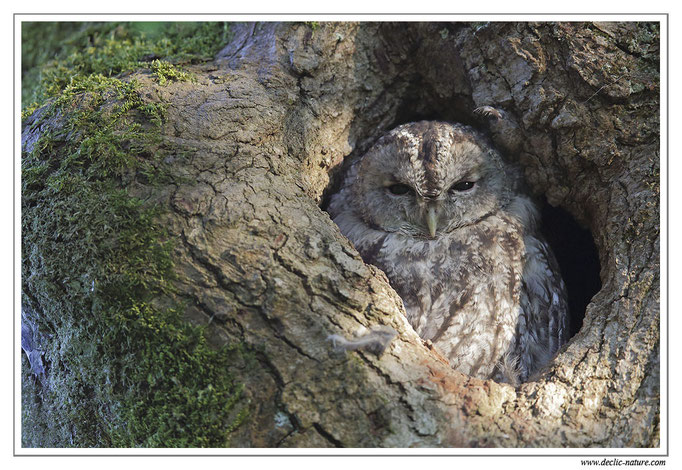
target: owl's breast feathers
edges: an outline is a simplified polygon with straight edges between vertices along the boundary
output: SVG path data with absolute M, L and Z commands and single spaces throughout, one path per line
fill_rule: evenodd
M 385 271 L 393 286 L 403 299 L 409 321 L 420 336 L 433 342 L 450 361 L 453 367 L 468 374 L 487 378 L 492 375 L 496 364 L 504 353 L 513 347 L 520 306 L 523 265 L 523 237 L 520 231 L 511 229 L 507 219 L 503 230 L 497 217 L 491 217 L 480 223 L 455 230 L 434 240 L 414 240 L 399 234 L 387 234 L 380 249 L 372 248 L 372 255 L 377 265 Z
M 470 375 L 510 382 L 522 381 L 545 364 L 567 339 L 567 313 L 565 289 L 551 252 L 542 240 L 524 230 L 524 220 L 502 213 L 495 214 L 476 224 L 460 228 L 435 239 L 418 239 L 397 232 L 389 233 L 374 229 L 355 216 L 350 221 L 342 217 L 340 221 L 350 222 L 353 228 L 348 230 L 342 229 L 353 242 L 365 261 L 381 268 L 387 274 L 392 286 L 403 299 L 409 322 L 422 338 L 430 340 L 447 357 L 454 368 Z M 501 367 L 511 361 L 514 366 Z

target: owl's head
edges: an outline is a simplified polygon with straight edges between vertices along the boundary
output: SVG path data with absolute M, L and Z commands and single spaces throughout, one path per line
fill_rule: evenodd
M 510 201 L 516 178 L 495 150 L 488 145 L 483 137 L 468 126 L 432 121 L 423 121 L 399 126 L 384 136 L 362 157 L 357 170 L 357 177 L 352 188 L 357 211 L 368 224 L 387 231 L 404 233 L 416 237 L 435 238 L 442 234 L 476 222 L 505 207 Z

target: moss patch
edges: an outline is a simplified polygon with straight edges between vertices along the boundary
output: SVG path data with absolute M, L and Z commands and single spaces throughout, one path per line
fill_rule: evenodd
M 181 70 L 172 64 L 166 61 L 162 61 L 157 59 L 151 63 L 151 68 L 152 72 L 156 77 L 160 85 L 165 85 L 170 81 L 188 81 L 192 80 L 191 74 Z
M 161 104 L 143 101 L 137 83 L 99 73 L 74 74 L 49 103 L 27 120 L 22 158 L 22 299 L 24 320 L 32 327 L 36 347 L 44 352 L 45 377 L 35 377 L 24 357 L 22 365 L 22 446 L 30 447 L 217 447 L 229 445 L 229 435 L 246 417 L 248 410 L 240 387 L 228 372 L 230 364 L 245 354 L 239 347 L 216 350 L 208 345 L 203 330 L 183 320 L 183 306 L 172 300 L 172 240 L 162 226 L 156 223 L 161 211 L 130 195 L 125 188 L 134 181 L 157 184 L 166 178 L 159 130 L 165 110 Z
M 131 22 L 123 23 L 23 22 L 22 27 L 22 108 L 30 107 L 34 103 L 43 104 L 45 100 L 59 95 L 69 84 L 73 76 L 85 76 L 96 74 L 110 77 L 141 68 L 149 68 L 154 60 L 162 60 L 175 65 L 209 60 L 231 40 L 229 22 Z

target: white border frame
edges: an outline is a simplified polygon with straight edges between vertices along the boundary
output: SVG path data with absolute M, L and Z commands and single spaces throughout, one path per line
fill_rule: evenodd
M 14 195 L 14 282 L 13 286 L 14 314 L 13 342 L 14 364 L 14 456 L 101 456 L 105 455 L 128 456 L 375 456 L 486 456 L 490 457 L 531 456 L 575 456 L 616 457 L 624 459 L 640 457 L 665 457 L 669 455 L 668 387 L 669 371 L 668 358 L 669 354 L 668 263 L 668 203 L 669 129 L 668 116 L 669 14 L 464 14 L 460 15 L 440 14 L 327 14 L 299 14 L 278 13 L 274 14 L 249 14 L 227 15 L 199 14 L 195 15 L 151 14 L 14 14 Z M 661 234 L 661 327 L 660 448 L 650 449 L 597 448 L 593 449 L 515 449 L 506 448 L 468 449 L 442 448 L 410 449 L 200 449 L 22 449 L 20 440 L 21 418 L 21 351 L 20 347 L 21 257 L 20 177 L 21 145 L 21 21 L 149 21 L 153 15 L 153 21 L 309 21 L 314 20 L 329 21 L 527 21 L 658 21 L 661 25 L 660 71 L 661 107 L 661 166 L 660 222 Z

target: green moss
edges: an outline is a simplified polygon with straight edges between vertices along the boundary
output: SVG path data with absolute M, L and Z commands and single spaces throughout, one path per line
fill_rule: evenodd
M 22 302 L 25 319 L 34 327 L 39 349 L 43 350 L 47 374 L 41 381 L 31 373 L 27 361 L 22 364 L 22 442 L 23 446 L 86 447 L 199 447 L 228 445 L 229 434 L 247 418 L 248 410 L 239 384 L 229 375 L 229 366 L 245 353 L 237 348 L 210 348 L 202 330 L 183 320 L 183 306 L 173 301 L 172 240 L 166 230 L 156 222 L 162 211 L 131 196 L 125 188 L 135 180 L 153 185 L 166 179 L 159 129 L 164 115 L 164 106 L 142 100 L 138 84 L 98 73 L 74 76 L 56 96 L 26 123 L 28 133 L 41 131 L 35 143 L 29 139 L 22 155 Z
M 321 25 L 320 26 L 320 22 L 316 21 L 309 21 L 304 23 L 310 27 L 313 32 L 313 33 L 319 29 Z
M 156 76 L 160 85 L 165 85 L 170 81 L 190 81 L 193 77 L 188 73 L 181 70 L 172 64 L 166 61 L 154 60 L 151 64 L 152 73 Z
M 59 95 L 71 82 L 74 76 L 101 75 L 107 77 L 113 77 L 126 72 L 149 66 L 154 59 L 161 59 L 173 64 L 211 60 L 217 52 L 230 41 L 230 24 L 222 22 L 187 22 L 69 23 L 23 22 L 22 30 L 22 109 L 34 102 L 42 104 L 48 99 Z

